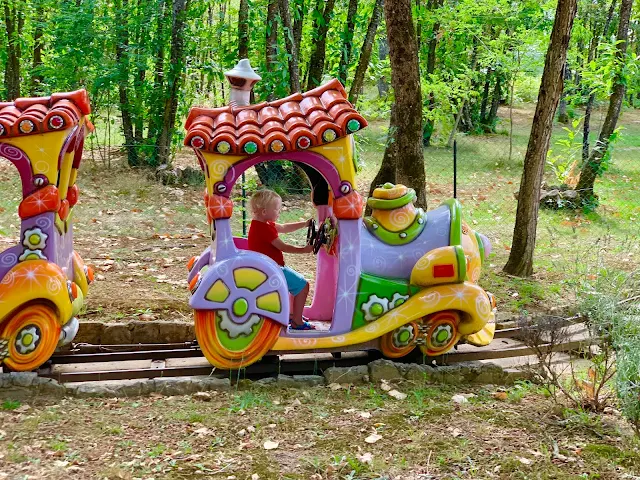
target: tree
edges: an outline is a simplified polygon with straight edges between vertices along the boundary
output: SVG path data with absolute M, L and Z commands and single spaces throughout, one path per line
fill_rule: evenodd
M 369 66 L 373 45 L 383 9 L 384 0 L 376 0 L 374 6 L 363 44 L 361 49 L 361 53 L 349 94 L 349 101 L 354 105 L 357 103 L 358 97 L 362 89 L 366 72 Z
M 336 0 L 327 0 L 324 2 L 319 0 L 316 10 L 316 19 L 314 23 L 314 39 L 315 47 L 309 61 L 309 66 L 307 76 L 307 90 L 317 87 L 321 84 L 324 70 L 326 51 L 326 45 L 327 35 L 332 17 Z M 324 3 L 324 9 L 320 15 L 319 13 Z
M 289 71 L 290 87 L 290 92 L 296 92 L 300 91 L 299 67 L 298 46 L 295 41 L 294 34 L 294 30 L 292 25 L 289 4 L 289 0 L 279 0 L 280 9 L 280 13 L 283 25 L 285 44 L 287 50 Z
M 438 35 L 440 28 L 440 23 L 436 20 L 433 25 L 433 27 L 429 38 L 427 59 L 426 74 L 427 78 L 428 78 L 435 73 L 436 57 L 436 51 L 438 40 Z M 423 141 L 424 146 L 428 147 L 430 145 L 431 139 L 434 129 L 434 120 L 431 114 L 429 115 L 425 124 L 424 130 Z M 428 5 L 428 10 L 433 11 L 442 6 L 442 0 L 429 0 Z M 430 90 L 428 104 L 428 111 L 431 112 L 435 109 L 435 96 L 433 91 Z
M 345 24 L 344 30 L 342 34 L 343 38 L 343 43 L 338 71 L 338 80 L 344 85 L 346 85 L 348 75 L 348 71 L 352 54 L 353 44 L 353 38 L 357 12 L 358 6 L 358 0 L 349 0 L 347 15 L 347 21 Z
M 577 0 L 558 0 L 553 28 L 547 53 L 532 127 L 524 162 L 524 167 L 519 190 L 516 218 L 510 255 L 504 271 L 510 274 L 523 277 L 530 276 L 533 272 L 533 255 L 535 246 L 539 204 L 540 189 L 552 131 L 554 117 L 563 88 L 564 72 L 571 31 L 577 8 Z
M 139 162 L 138 151 L 134 136 L 132 114 L 132 105 L 129 98 L 129 56 L 128 52 L 129 44 L 129 38 L 128 21 L 125 13 L 128 8 L 128 0 L 116 0 L 114 3 L 115 10 L 116 30 L 116 59 L 118 67 L 118 89 L 123 131 L 127 153 L 127 159 L 130 166 L 137 166 Z
M 14 2 L 9 0 L 0 0 L 4 11 L 4 19 L 7 45 L 6 58 L 5 76 L 4 76 L 7 99 L 12 100 L 20 97 L 20 85 L 21 35 L 24 23 L 24 16 L 22 10 L 18 10 L 18 2 Z
M 36 3 L 35 20 L 36 24 L 35 26 L 33 52 L 32 69 L 30 94 L 35 97 L 39 92 L 40 86 L 44 79 L 41 71 L 43 65 L 42 54 L 44 47 L 44 41 L 43 37 L 44 33 L 44 19 L 45 11 L 42 0 Z
M 170 164 L 170 147 L 175 131 L 175 124 L 178 102 L 178 98 L 184 77 L 185 61 L 185 43 L 184 32 L 186 24 L 186 12 L 189 6 L 189 0 L 173 0 L 173 8 L 171 38 L 171 48 L 169 70 L 167 76 L 166 89 L 164 95 L 164 106 L 160 133 L 156 142 L 156 151 L 155 164 Z
M 392 74 L 391 79 L 395 97 L 395 101 L 392 105 L 388 139 L 381 167 L 371 185 L 369 197 L 377 186 L 387 182 L 404 184 L 413 187 L 417 194 L 416 206 L 426 208 L 425 172 L 422 145 L 422 105 L 416 36 L 411 11 L 411 0 L 387 0 L 384 5 L 384 9 Z
M 278 0 L 269 0 L 268 5 L 266 22 L 265 55 L 266 55 L 265 62 L 267 72 L 271 72 L 275 70 L 277 65 L 278 45 L 277 30 Z M 271 101 L 275 99 L 275 93 L 274 89 L 270 89 L 266 100 Z
M 606 157 L 611 139 L 615 131 L 625 94 L 627 80 L 624 73 L 625 58 L 628 46 L 629 24 L 633 4 L 633 0 L 621 0 L 616 47 L 617 70 L 613 80 L 613 87 L 606 116 L 604 121 L 596 144 L 587 161 L 583 163 L 576 189 L 579 194 L 584 205 L 591 206 L 597 204 L 597 197 L 594 193 L 594 185 L 596 177 L 602 174 L 607 166 L 602 163 Z
M 602 30 L 598 30 L 599 22 L 595 21 L 593 22 L 595 26 L 591 41 L 589 47 L 587 59 L 588 65 L 597 57 L 597 48 L 603 36 L 607 34 L 612 20 L 617 0 L 611 0 L 605 22 Z M 593 107 L 595 100 L 595 93 L 590 91 L 585 108 L 585 112 L 583 122 L 583 134 L 582 157 L 582 162 L 587 163 L 590 153 L 590 144 L 589 140 L 590 132 L 590 121 Z
M 248 0 L 240 0 L 238 15 L 238 53 L 239 59 L 249 58 L 249 24 L 248 20 L 249 16 L 249 11 Z

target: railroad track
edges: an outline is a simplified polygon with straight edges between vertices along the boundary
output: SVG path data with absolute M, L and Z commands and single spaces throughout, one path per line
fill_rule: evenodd
M 265 357 L 263 360 L 237 372 L 214 369 L 204 357 L 196 342 L 187 342 L 174 344 L 120 345 L 75 345 L 71 352 L 57 354 L 37 372 L 40 376 L 55 379 L 62 383 L 184 376 L 213 376 L 223 378 L 242 378 L 255 379 L 275 376 L 279 374 L 291 375 L 320 374 L 326 369 L 332 367 L 346 367 L 363 365 L 382 356 L 377 352 L 352 351 L 336 355 L 328 353 L 306 353 Z M 462 345 L 446 355 L 422 360 L 433 366 L 480 360 L 493 360 L 533 356 L 537 351 L 520 340 L 524 331 L 521 327 L 496 330 L 493 342 L 485 347 Z M 563 343 L 539 345 L 539 351 L 572 352 L 583 350 L 591 344 L 586 328 L 579 323 L 581 319 L 573 317 L 555 326 L 570 328 L 571 334 Z M 420 362 L 414 356 L 412 363 Z

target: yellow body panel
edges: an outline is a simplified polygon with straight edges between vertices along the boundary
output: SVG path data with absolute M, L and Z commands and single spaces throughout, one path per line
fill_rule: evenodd
M 84 270 L 84 262 L 80 256 L 74 250 L 73 255 L 73 269 L 74 273 L 73 280 L 79 287 L 83 295 L 83 297 L 87 297 L 89 283 Z
M 58 188 L 59 196 L 61 200 L 66 198 L 68 189 L 70 185 L 72 169 L 73 159 L 73 152 L 64 154 L 61 164 Z
M 481 272 L 482 260 L 480 256 L 480 250 L 478 244 L 477 238 L 473 230 L 471 230 L 463 224 L 462 246 L 465 252 L 467 259 L 467 276 L 468 280 L 474 283 L 478 282 Z
M 465 336 L 465 340 L 469 343 L 476 346 L 485 346 L 489 344 L 493 339 L 495 332 L 495 323 L 487 323 L 482 330 L 474 334 Z
M 1 142 L 20 148 L 30 158 L 32 168 L 34 175 L 41 174 L 46 175 L 50 184 L 55 185 L 58 183 L 58 155 L 62 148 L 66 139 L 72 130 L 68 129 L 66 130 L 50 132 L 42 134 L 24 136 L 9 138 L 3 138 Z
M 253 268 L 245 267 L 234 269 L 233 274 L 236 285 L 239 288 L 245 288 L 253 291 L 267 280 L 267 275 L 261 271 Z
M 210 301 L 222 303 L 229 297 L 230 291 L 224 282 L 219 278 L 212 286 L 206 294 L 205 298 Z
M 72 316 L 72 304 L 68 293 L 67 278 L 60 267 L 45 260 L 33 260 L 20 263 L 8 272 L 0 283 L 0 322 L 4 321 L 5 317 L 22 305 L 35 301 L 50 301 L 58 311 L 58 320 L 61 325 L 65 324 Z
M 373 322 L 354 331 L 339 335 L 322 338 L 303 338 L 279 337 L 272 350 L 281 351 L 324 349 L 360 344 L 377 338 L 403 325 L 421 318 L 432 313 L 445 310 L 453 310 L 460 311 L 466 314 L 458 328 L 459 334 L 463 336 L 476 333 L 483 329 L 486 324 L 494 321 L 495 315 L 488 298 L 483 289 L 472 283 L 466 282 L 460 284 L 440 285 L 424 289 L 413 296 L 404 303 Z
M 411 285 L 426 286 L 452 282 L 456 282 L 459 277 L 460 271 L 455 246 L 446 246 L 431 250 L 421 257 L 415 265 L 412 270 L 410 278 Z M 434 267 L 442 265 L 453 265 L 453 275 L 450 277 L 434 277 Z

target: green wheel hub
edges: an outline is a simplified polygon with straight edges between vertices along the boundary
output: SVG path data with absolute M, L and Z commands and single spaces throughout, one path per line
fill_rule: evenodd
M 245 315 L 247 313 L 248 309 L 248 303 L 246 299 L 242 298 L 239 298 L 233 302 L 233 312 L 237 317 L 241 317 Z

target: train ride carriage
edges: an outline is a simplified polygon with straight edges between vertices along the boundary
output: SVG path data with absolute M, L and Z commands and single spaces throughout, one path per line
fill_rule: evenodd
M 209 362 L 219 368 L 236 369 L 248 366 L 268 354 L 378 350 L 387 358 L 398 358 L 417 353 L 432 356 L 443 355 L 460 342 L 482 345 L 490 343 L 494 336 L 495 298 L 477 285 L 482 264 L 492 248 L 486 237 L 474 231 L 463 221 L 459 202 L 453 198 L 429 213 L 414 207 L 415 192 L 406 186 L 386 184 L 377 188 L 367 202 L 373 213 L 363 219 L 364 201 L 357 191 L 354 133 L 368 126 L 366 121 L 347 100 L 343 86 L 336 79 L 303 94 L 298 93 L 274 102 L 249 105 L 249 91 L 260 78 L 245 59 L 226 75 L 231 84 L 231 105 L 218 108 L 192 108 L 187 119 L 185 144 L 193 148 L 206 177 L 205 203 L 212 236 L 211 246 L 189 262 L 190 306 L 194 309 L 197 341 Z M 312 322 L 327 322 L 328 328 L 304 331 L 288 330 L 290 302 L 286 281 L 280 267 L 269 257 L 247 250 L 246 239 L 233 236 L 230 219 L 234 210 L 230 194 L 241 174 L 254 165 L 277 160 L 295 161 L 308 175 L 320 227 L 315 233 L 311 226 L 308 237 L 318 254 L 314 296 L 304 315 Z
M 75 92 L 54 94 L 49 97 L 21 98 L 11 102 L 0 102 L 0 157 L 7 159 L 16 167 L 21 180 L 23 197 L 18 209 L 21 225 L 18 244 L 0 253 L 0 365 L 9 370 L 26 371 L 36 369 L 50 358 L 57 346 L 71 343 L 79 327 L 77 316 L 83 305 L 93 274 L 73 248 L 72 216 L 79 194 L 76 178 L 81 161 L 85 134 L 94 128 L 86 117 L 91 111 L 86 91 L 80 90 Z

